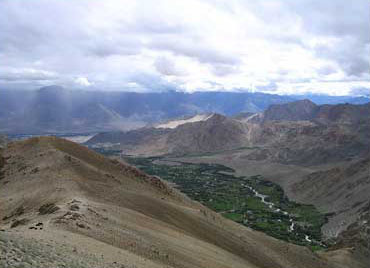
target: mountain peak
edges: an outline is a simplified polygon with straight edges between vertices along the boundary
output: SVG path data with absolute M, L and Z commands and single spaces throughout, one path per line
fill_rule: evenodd
M 309 120 L 313 119 L 314 116 L 318 107 L 315 103 L 307 99 L 303 99 L 305 100 L 300 100 L 293 102 L 283 104 L 279 104 L 271 105 L 264 113 L 264 121 L 275 120 L 285 120 L 292 121 Z

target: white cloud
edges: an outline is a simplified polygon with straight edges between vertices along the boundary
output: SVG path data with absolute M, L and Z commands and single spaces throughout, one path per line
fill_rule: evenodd
M 75 83 L 81 86 L 87 87 L 92 85 L 94 83 L 89 82 L 89 80 L 85 77 L 79 77 L 75 79 Z
M 249 1 L 245 0 L 185 0 L 181 1 L 161 0 L 152 1 L 146 0 L 131 1 L 127 0 L 77 0 L 73 1 L 43 0 L 24 1 L 20 0 L 1 0 L 0 8 L 0 68 L 8 71 L 0 81 L 1 86 L 20 84 L 31 88 L 50 83 L 56 83 L 70 87 L 86 87 L 104 90 L 158 91 L 172 89 L 189 91 L 204 90 L 232 90 L 273 91 L 277 93 L 304 93 L 351 94 L 353 88 L 370 88 L 370 74 L 368 65 L 370 50 L 370 8 L 367 0 L 346 1 L 294 0 Z M 9 69 L 21 71 L 11 73 Z

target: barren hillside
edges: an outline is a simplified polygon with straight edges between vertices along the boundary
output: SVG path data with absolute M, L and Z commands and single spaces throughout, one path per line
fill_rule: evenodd
M 352 225 L 351 229 L 355 229 L 353 225 L 356 221 L 359 226 L 365 225 L 369 226 L 369 223 L 365 222 L 363 215 L 370 213 L 370 194 L 370 159 L 366 158 L 361 160 L 323 171 L 314 172 L 305 177 L 303 180 L 292 185 L 292 189 L 295 197 L 302 202 L 314 204 L 324 210 L 331 214 L 329 223 L 324 226 L 323 232 L 328 236 L 332 236 L 337 237 L 339 234 L 347 229 L 349 225 Z M 370 254 L 370 245 L 366 244 L 367 249 Z M 356 244 L 353 238 L 350 245 Z M 347 237 L 351 234 L 347 232 L 345 235 Z M 370 238 L 367 234 L 367 240 Z M 357 239 L 358 243 L 361 239 Z M 345 244 L 342 240 L 341 244 Z M 352 230 L 352 237 L 354 235 Z
M 1 260 L 5 267 L 14 267 L 14 263 L 37 263 L 41 254 L 47 255 L 37 267 L 56 267 L 61 263 L 68 266 L 71 261 L 79 263 L 79 267 L 270 267 L 332 267 L 327 261 L 305 248 L 285 243 L 256 232 L 225 219 L 199 204 L 190 200 L 157 178 L 149 176 L 132 167 L 114 160 L 110 160 L 68 140 L 47 137 L 31 139 L 10 144 L 3 152 L 5 164 L 2 170 L 4 175 L 0 181 L 0 206 L 2 237 L 1 247 L 14 248 Z M 19 249 L 26 253 L 19 256 Z

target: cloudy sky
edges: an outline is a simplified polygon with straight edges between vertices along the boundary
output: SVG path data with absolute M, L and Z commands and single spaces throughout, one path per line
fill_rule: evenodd
M 370 1 L 366 0 L 240 0 L 210 1 L 186 0 L 127 0 L 75 0 L 71 1 L 53 0 L 0 0 L 0 87 L 5 88 L 36 88 L 46 85 L 56 84 L 71 88 L 100 90 L 153 91 L 180 90 L 189 92 L 202 90 L 217 91 L 258 91 L 285 94 L 308 93 L 325 93 L 333 95 L 368 94 L 370 89 L 369 59 L 370 55 Z

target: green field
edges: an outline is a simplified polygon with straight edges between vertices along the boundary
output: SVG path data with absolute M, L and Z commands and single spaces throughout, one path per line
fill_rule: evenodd
M 126 161 L 149 174 L 158 176 L 165 180 L 176 184 L 178 189 L 193 199 L 198 201 L 229 219 L 252 228 L 266 233 L 274 237 L 294 243 L 311 247 L 312 249 L 325 248 L 325 244 L 322 242 L 321 227 L 326 221 L 326 217 L 311 205 L 298 204 L 287 199 L 282 188 L 278 185 L 268 181 L 264 180 L 262 176 L 258 175 L 250 177 L 238 177 L 233 174 L 234 170 L 225 166 L 217 164 L 199 164 L 174 161 L 174 165 L 160 164 L 154 162 L 161 159 L 160 157 L 144 158 L 125 157 Z M 256 196 L 254 192 L 247 187 L 251 187 L 259 193 L 265 195 L 265 201 L 274 203 L 273 208 L 262 202 L 261 198 Z M 293 232 L 289 227 L 294 223 Z M 308 236 L 310 241 L 305 238 Z

